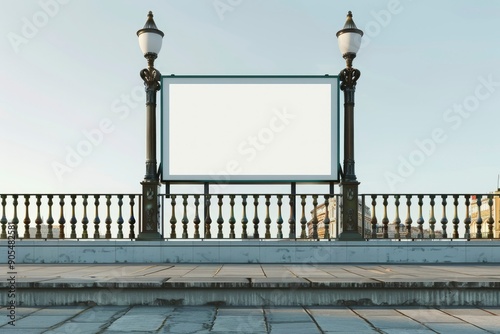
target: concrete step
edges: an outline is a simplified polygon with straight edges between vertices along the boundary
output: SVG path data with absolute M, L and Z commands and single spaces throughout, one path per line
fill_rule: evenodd
M 8 292 L 0 294 L 0 304 L 5 305 L 12 303 L 23 306 L 68 305 L 213 305 L 240 306 L 286 306 L 309 305 L 334 306 L 375 306 L 380 305 L 399 306 L 403 305 L 424 306 L 463 306 L 467 305 L 490 306 L 500 306 L 500 265 L 488 264 L 393 265 L 354 265 L 298 264 L 294 265 L 248 264 L 202 264 L 90 265 L 21 265 L 14 272 L 5 267 L 1 269 L 2 278 L 0 288 Z

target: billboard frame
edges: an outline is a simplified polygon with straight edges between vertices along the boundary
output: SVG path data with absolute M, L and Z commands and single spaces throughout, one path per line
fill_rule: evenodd
M 161 175 L 160 179 L 162 183 L 171 184 L 211 184 L 219 183 L 234 184 L 275 184 L 302 183 L 323 184 L 327 183 L 332 184 L 340 182 L 341 167 L 340 161 L 340 83 L 338 75 L 224 75 L 172 75 L 161 75 L 160 112 L 160 163 L 159 170 Z M 243 80 L 248 79 L 279 79 L 302 80 L 313 79 L 336 85 L 331 89 L 334 93 L 331 97 L 332 101 L 336 101 L 336 103 L 331 105 L 331 124 L 335 119 L 336 127 L 330 127 L 331 152 L 331 173 L 327 175 L 283 175 L 279 177 L 273 174 L 252 175 L 248 174 L 232 176 L 226 179 L 220 179 L 216 174 L 198 175 L 184 175 L 172 178 L 169 174 L 165 172 L 169 165 L 170 157 L 164 157 L 164 145 L 169 145 L 169 130 L 170 123 L 164 119 L 168 116 L 168 110 L 164 107 L 168 100 L 168 96 L 167 81 L 186 80 L 186 83 L 191 80 L 201 80 L 209 79 L 220 80 L 220 79 L 235 80 L 239 79 Z M 165 121 L 168 125 L 166 129 Z

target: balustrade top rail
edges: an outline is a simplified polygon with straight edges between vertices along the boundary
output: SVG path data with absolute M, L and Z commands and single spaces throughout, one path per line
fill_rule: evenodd
M 341 196 L 332 194 L 163 194 L 159 196 L 160 213 L 159 230 L 165 239 L 307 239 L 311 240 L 326 239 L 335 239 L 341 231 L 340 223 L 342 206 Z M 500 237 L 500 193 L 485 194 L 359 194 L 358 229 L 365 239 L 492 239 Z M 8 229 L 14 230 L 16 237 L 22 239 L 135 239 L 140 230 L 141 202 L 141 194 L 0 194 L 1 216 L 0 239 L 6 239 Z

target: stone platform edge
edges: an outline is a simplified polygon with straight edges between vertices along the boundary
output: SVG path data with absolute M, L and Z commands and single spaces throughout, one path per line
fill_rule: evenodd
M 262 307 L 263 306 L 299 306 L 303 305 L 316 306 L 456 306 L 498 306 L 500 301 L 500 289 L 446 289 L 417 289 L 401 288 L 391 289 L 355 288 L 333 289 L 280 289 L 246 288 L 224 289 L 222 294 L 221 289 L 207 288 L 194 289 L 190 288 L 164 289 L 149 288 L 145 289 L 132 288 L 128 289 L 96 288 L 70 289 L 59 289 L 56 294 L 53 289 L 36 288 L 32 289 L 24 289 L 18 288 L 17 306 L 28 306 L 108 305 L 187 305 L 191 306 L 200 305 L 221 305 Z M 7 294 L 0 294 L 0 303 L 6 306 Z
M 134 241 L 128 240 L 15 240 L 15 260 L 17 264 L 67 264 L 158 263 L 212 263 L 216 264 L 227 263 L 260 263 L 288 264 L 297 263 L 391 263 L 396 264 L 407 263 L 414 264 L 437 263 L 500 263 L 500 240 L 475 240 L 471 241 L 459 240 L 421 240 L 411 241 L 407 240 L 333 241 L 323 240 L 319 241 L 289 240 L 223 240 L 213 239 L 191 240 Z M 0 264 L 7 263 L 8 245 L 6 240 L 0 240 Z
M 305 278 L 298 278 L 288 282 L 281 279 L 270 279 L 263 280 L 247 278 L 237 278 L 233 279 L 208 277 L 194 279 L 186 278 L 176 278 L 171 281 L 167 278 L 161 281 L 147 282 L 132 279 L 125 282 L 115 279 L 111 281 L 100 281 L 80 279 L 37 278 L 31 279 L 26 279 L 16 282 L 17 289 L 117 289 L 158 289 L 162 290 L 175 289 L 286 289 L 290 290 L 309 289 L 327 290 L 332 289 L 494 289 L 500 291 L 500 280 L 469 279 L 465 281 L 445 280 L 421 281 L 417 278 L 413 281 L 386 281 L 374 279 L 367 279 L 361 282 L 325 280 L 319 282 Z M 0 282 L 0 289 L 7 289 L 9 286 L 8 282 Z

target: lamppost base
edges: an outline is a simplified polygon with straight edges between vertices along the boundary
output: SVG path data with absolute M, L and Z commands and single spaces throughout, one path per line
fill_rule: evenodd
M 341 219 L 342 231 L 337 239 L 340 241 L 360 241 L 364 240 L 359 230 L 359 222 L 360 214 L 364 210 L 360 210 L 358 196 L 358 187 L 360 183 L 355 178 L 352 180 L 344 180 L 341 182 L 342 204 Z
M 360 233 L 353 231 L 344 232 L 341 232 L 337 240 L 340 241 L 362 241 L 364 240 Z
M 141 230 L 136 239 L 136 240 L 151 241 L 163 239 L 159 231 L 159 214 L 160 206 L 158 194 L 159 194 L 159 183 L 155 180 L 145 180 L 141 182 L 142 188 L 142 212 Z
M 163 239 L 162 235 L 158 232 L 153 231 L 149 231 L 147 232 L 140 232 L 138 236 L 136 237 L 136 241 L 146 241 L 161 240 Z

